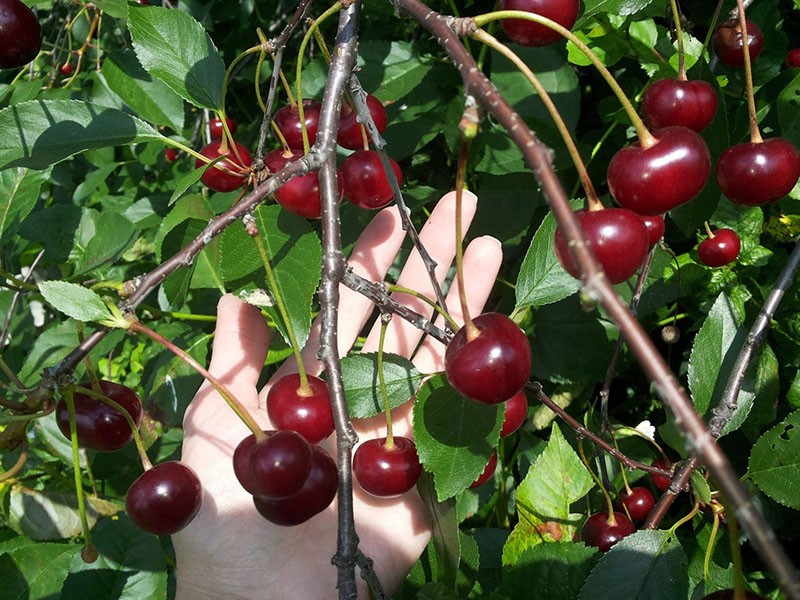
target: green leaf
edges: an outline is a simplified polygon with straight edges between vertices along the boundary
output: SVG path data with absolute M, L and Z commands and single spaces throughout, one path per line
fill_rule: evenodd
M 782 135 L 788 139 L 793 140 L 800 138 L 800 73 L 781 91 L 778 97 L 777 104 L 777 109 L 778 117 L 781 128 Z
M 433 474 L 438 500 L 445 500 L 466 489 L 482 472 L 489 460 L 498 441 L 504 412 L 502 405 L 485 405 L 466 399 L 451 388 L 442 374 L 427 381 L 420 390 L 414 405 L 414 436 L 420 460 L 425 470 Z
M 188 189 L 201 179 L 206 169 L 202 168 L 192 170 L 181 178 L 177 183 L 175 189 L 172 194 L 169 201 L 169 205 L 173 205 Z
M 80 321 L 100 321 L 110 316 L 110 311 L 101 298 L 94 292 L 83 286 L 62 281 L 53 280 L 39 283 L 39 289 L 44 299 L 56 309 L 73 318 Z
M 703 503 L 708 504 L 711 500 L 711 492 L 710 487 L 703 474 L 698 471 L 693 471 L 691 475 L 691 482 L 692 488 L 697 496 L 698 500 Z
M 0 139 L 0 170 L 9 166 L 20 166 L 41 169 L 81 152 L 92 149 L 162 139 L 161 135 L 147 123 L 120 110 L 75 100 L 36 100 L 10 106 L 0 111 L 0 129 L 4 134 Z
M 377 353 L 360 353 L 342 358 L 341 363 L 342 374 L 349 413 L 352 418 L 367 418 L 384 412 L 384 402 L 379 383 L 377 367 Z M 396 408 L 412 398 L 424 375 L 419 372 L 410 361 L 398 355 L 384 353 L 383 360 L 384 379 L 390 406 Z
M 74 555 L 79 552 L 80 546 L 72 544 L 40 543 L 38 544 L 26 544 L 7 553 L 0 554 L 0 573 L 3 573 L 3 584 L 0 588 L 0 600 L 26 600 L 36 598 L 58 597 L 62 585 L 68 574 L 68 569 Z
M 617 15 L 631 15 L 642 10 L 651 4 L 655 0 L 585 0 L 582 17 L 590 16 L 598 13 L 605 12 Z
M 555 247 L 553 241 L 557 224 L 552 212 L 548 212 L 535 234 L 521 266 L 516 286 L 516 310 L 526 307 L 535 307 L 559 301 L 571 295 L 580 289 L 580 282 L 565 271 L 556 258 Z
M 35 207 L 42 184 L 50 177 L 49 171 L 32 171 L 25 169 L 19 168 L 17 169 L 8 169 L 0 171 L 0 244 L 5 244 Z
M 221 110 L 222 89 L 225 72 L 225 66 L 211 38 L 199 23 L 187 12 L 155 6 L 133 6 L 129 8 L 128 26 L 136 54 L 143 67 L 154 77 L 160 80 L 181 97 L 198 107 L 213 110 Z
M 650 600 L 654 598 L 661 600 L 686 600 L 688 592 L 687 556 L 677 539 L 667 531 L 653 530 L 640 530 L 628 536 L 616 544 L 600 559 L 583 585 L 579 600 Z
M 91 209 L 85 211 L 79 227 L 75 233 L 74 245 L 70 257 L 76 267 L 76 274 L 88 273 L 119 258 L 127 248 L 134 240 L 137 234 L 135 226 L 124 215 L 111 211 L 105 211 L 99 212 Z
M 543 543 L 527 549 L 512 562 L 506 564 L 503 573 L 503 584 L 502 591 L 516 600 L 537 600 L 545 598 L 549 600 L 573 600 L 578 594 L 583 582 L 598 559 L 597 550 L 582 543 Z
M 750 458 L 748 472 L 751 478 L 769 497 L 782 504 L 800 510 L 800 483 L 797 477 L 800 467 L 800 411 L 794 411 L 783 421 L 765 433 L 754 445 Z
M 437 495 L 431 475 L 423 472 L 417 484 L 417 488 L 421 497 L 427 506 L 433 522 L 432 535 L 439 572 L 439 577 L 452 591 L 455 587 L 461 556 L 461 549 L 455 499 L 450 498 L 443 501 L 437 500 Z
M 101 11 L 115 18 L 125 18 L 127 14 L 128 3 L 124 0 L 96 0 L 94 3 Z

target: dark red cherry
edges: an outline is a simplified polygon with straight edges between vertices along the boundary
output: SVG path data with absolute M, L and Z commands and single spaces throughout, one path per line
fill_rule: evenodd
M 387 437 L 367 440 L 356 449 L 353 460 L 353 473 L 362 489 L 372 495 L 380 497 L 393 497 L 401 495 L 415 486 L 422 472 L 422 468 L 413 441 L 407 438 L 394 435 L 392 448 L 386 446 Z
M 76 391 L 73 396 L 78 441 L 81 446 L 98 451 L 116 451 L 130 442 L 133 436 L 130 426 L 122 413 L 100 400 Z M 98 383 L 100 393 L 117 403 L 128 412 L 137 427 L 141 424 L 143 413 L 141 401 L 131 389 L 123 385 L 100 379 Z M 70 439 L 69 412 L 63 397 L 56 406 L 55 417 L 59 428 L 66 437 Z M 80 387 L 93 390 L 91 382 L 83 382 Z
M 644 149 L 637 142 L 618 151 L 612 158 L 608 166 L 607 179 L 610 192 L 621 206 L 642 215 L 663 214 L 691 200 L 702 190 L 709 176 L 711 162 L 707 146 L 697 132 L 684 127 L 674 126 L 652 132 L 659 141 Z
M 336 495 L 339 481 L 335 461 L 322 449 L 314 444 L 312 448 L 312 467 L 304 485 L 299 491 L 285 498 L 277 499 L 272 498 L 254 497 L 254 504 L 259 513 L 266 519 L 275 524 L 283 526 L 293 526 L 304 522 L 326 509 L 331 503 Z
M 616 505 L 617 510 L 624 514 L 628 514 L 634 523 L 639 523 L 645 520 L 655 504 L 655 500 L 653 495 L 648 488 L 639 486 L 631 487 L 630 494 L 624 489 L 617 498 Z
M 728 264 L 734 261 L 738 256 L 741 245 L 740 239 L 737 233 L 730 229 L 724 228 L 713 232 L 713 236 L 709 237 L 699 244 L 697 251 L 700 261 L 704 264 L 710 267 L 720 267 Z
M 327 438 L 335 428 L 327 384 L 318 377 L 307 375 L 309 389 L 304 392 L 301 388 L 299 374 L 295 373 L 282 377 L 269 390 L 266 403 L 269 417 L 273 425 L 280 430 L 291 430 L 300 434 L 311 444 L 315 444 Z
M 517 324 L 505 315 L 497 313 L 485 313 L 472 320 L 478 335 L 468 340 L 467 326 L 462 327 L 454 336 L 445 351 L 445 371 L 450 384 L 461 394 L 470 399 L 487 404 L 495 404 L 509 399 L 520 391 L 529 378 L 531 362 L 531 349 L 527 337 Z
M 177 461 L 167 461 L 156 465 L 145 472 L 133 482 L 126 494 L 126 511 L 133 522 L 144 531 L 157 535 L 172 535 L 187 526 L 197 514 L 201 506 L 202 498 L 202 488 L 199 478 L 193 469 L 184 463 Z
M 221 155 L 225 157 L 211 167 L 205 170 L 200 181 L 210 189 L 219 192 L 231 192 L 241 187 L 247 179 L 249 174 L 249 168 L 252 163 L 252 157 L 246 148 L 236 141 L 236 153 L 228 146 L 223 153 L 221 147 L 222 141 L 214 140 L 200 150 L 200 154 L 211 160 L 215 159 Z M 198 158 L 195 163 L 195 168 L 204 167 L 207 163 Z
M 789 50 L 785 58 L 785 63 L 787 67 L 792 68 L 800 68 L 800 48 L 794 48 Z
M 528 406 L 527 397 L 523 389 L 512 397 L 504 402 L 504 418 L 500 434 L 501 438 L 507 437 L 518 430 L 522 426 L 526 419 Z
M 174 162 L 177 158 L 177 151 L 173 148 L 166 148 L 164 151 L 165 160 L 170 163 Z
M 665 222 L 663 216 L 659 215 L 642 215 L 642 220 L 647 230 L 648 240 L 648 247 L 651 249 L 660 241 L 664 234 L 665 230 Z
M 304 149 L 302 134 L 302 126 L 297 106 L 288 105 L 277 110 L 273 118 L 276 125 L 284 137 L 287 144 L 291 149 L 302 153 Z M 318 127 L 321 105 L 314 100 L 304 99 L 302 103 L 304 114 L 304 121 L 310 146 L 314 144 Z
M 275 199 L 287 210 L 308 219 L 318 219 L 321 215 L 321 200 L 318 173 L 314 171 L 290 180 L 274 193 Z M 303 156 L 302 153 L 287 150 L 277 149 L 270 152 L 265 156 L 264 163 L 272 173 L 279 171 L 287 164 Z M 339 199 L 341 201 L 343 190 L 343 182 L 341 174 L 337 174 Z
M 647 228 L 639 215 L 629 210 L 621 208 L 609 208 L 600 210 L 575 212 L 590 246 L 612 284 L 617 284 L 628 280 L 640 267 L 649 249 L 649 241 Z M 580 271 L 569 250 L 567 237 L 557 227 L 554 238 L 556 257 L 567 272 L 576 278 L 580 278 Z
M 700 600 L 736 600 L 735 592 L 734 589 L 717 590 L 705 596 Z M 752 591 L 745 590 L 744 595 L 740 597 L 744 600 L 767 600 L 766 597 Z
M 690 81 L 670 78 L 665 78 L 657 81 L 648 87 L 643 94 L 641 104 L 642 115 L 649 128 L 658 129 L 670 126 L 682 126 L 699 132 L 706 128 L 713 120 L 717 109 L 717 95 L 712 85 L 702 80 L 694 80 Z
M 590 516 L 581 529 L 581 540 L 588 545 L 598 548 L 602 552 L 608 551 L 612 546 L 625 537 L 635 532 L 635 527 L 631 521 L 624 513 L 614 511 L 613 515 L 613 519 L 609 521 L 609 516 L 607 512 L 602 512 L 596 513 Z
M 222 139 L 224 130 L 221 118 L 215 118 L 210 120 L 208 125 L 210 138 L 214 140 Z M 232 136 L 238 128 L 238 123 L 233 119 L 226 116 L 226 123 Z
M 651 479 L 656 488 L 661 492 L 664 492 L 669 486 L 671 478 L 651 473 Z M 670 462 L 662 458 L 658 458 L 651 462 L 652 466 L 667 471 L 672 471 L 673 466 Z
M 234 473 L 244 489 L 253 495 L 278 498 L 284 498 L 300 490 L 308 477 L 312 464 L 312 449 L 302 436 L 295 431 L 269 431 L 265 440 L 257 444 L 253 433 L 247 436 L 238 444 L 233 456 Z
M 74 69 L 74 68 L 71 62 L 67 61 L 61 65 L 60 70 L 59 68 L 60 71 L 63 75 L 67 76 L 71 75 Z
M 570 30 L 577 20 L 580 6 L 579 0 L 500 0 L 498 10 L 518 10 L 538 14 L 555 22 Z M 545 46 L 559 41 L 563 38 L 559 33 L 543 25 L 521 19 L 505 19 L 500 22 L 503 30 L 510 39 L 524 46 Z
M 392 201 L 393 195 L 389 182 L 385 174 L 379 154 L 373 150 L 359 150 L 345 158 L 340 168 L 344 191 L 344 196 L 349 202 L 366 209 L 379 209 Z M 399 166 L 390 156 L 389 161 L 397 179 L 398 186 L 402 186 L 403 179 Z
M 17 68 L 25 65 L 32 61 L 39 53 L 42 41 L 40 24 L 33 11 L 19 0 L 0 0 L 0 68 L 6 69 Z
M 496 451 L 494 451 L 484 469 L 478 477 L 469 487 L 472 489 L 479 487 L 488 481 L 493 476 L 497 466 L 498 457 Z
M 734 67 L 742 67 L 744 63 L 744 43 L 739 18 L 727 20 L 719 25 L 713 34 L 712 43 L 716 53 L 722 63 Z M 751 62 L 757 58 L 763 49 L 764 43 L 764 34 L 757 25 L 749 19 L 746 19 L 746 23 L 749 53 Z
M 771 138 L 759 143 L 747 143 L 734 145 L 722 153 L 717 164 L 716 179 L 723 194 L 733 202 L 740 205 L 755 206 L 779 200 L 788 194 L 796 183 L 800 174 L 800 158 L 794 144 L 783 138 Z
M 352 107 L 346 103 L 343 103 L 340 115 L 339 127 L 337 135 L 337 143 L 343 147 L 354 150 L 364 149 L 364 142 L 362 134 L 362 126 L 358 123 L 356 113 Z M 387 116 L 383 104 L 375 96 L 369 95 L 366 98 L 366 103 L 378 131 L 381 135 L 385 130 L 387 125 Z

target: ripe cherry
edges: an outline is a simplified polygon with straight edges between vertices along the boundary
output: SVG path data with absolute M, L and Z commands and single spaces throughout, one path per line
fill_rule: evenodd
M 527 397 L 523 389 L 516 394 L 504 402 L 504 418 L 500 434 L 501 438 L 507 437 L 515 432 L 522 426 L 526 419 L 528 406 Z
M 665 78 L 657 81 L 648 87 L 643 94 L 641 104 L 642 115 L 648 126 L 654 129 L 659 129 L 670 126 L 682 126 L 699 132 L 706 128 L 713 120 L 717 109 L 717 95 L 712 85 L 702 80 L 694 80 L 690 81 L 670 78 Z
M 344 197 L 353 204 L 366 209 L 378 209 L 390 203 L 394 197 L 379 155 L 375 150 L 359 150 L 345 158 L 340 168 L 344 191 Z M 399 186 L 402 186 L 403 179 L 399 166 L 390 156 L 389 161 L 393 170 Z
M 619 208 L 610 208 L 599 210 L 579 211 L 575 213 L 585 234 L 590 247 L 612 283 L 616 284 L 626 281 L 639 269 L 649 249 L 648 231 L 641 217 L 630 210 Z M 556 257 L 567 272 L 576 278 L 580 278 L 580 271 L 569 250 L 567 237 L 557 227 L 554 238 Z
M 796 183 L 800 174 L 800 158 L 794 144 L 783 138 L 770 138 L 762 142 L 738 144 L 726 149 L 721 155 L 717 164 L 716 179 L 723 194 L 736 204 L 751 206 L 760 205 L 781 199 L 789 193 Z
M 292 430 L 303 436 L 309 444 L 315 444 L 327 438 L 335 428 L 327 384 L 318 377 L 307 375 L 309 389 L 304 395 L 299 374 L 293 373 L 280 378 L 269 390 L 266 403 L 269 417 L 274 426 L 280 430 Z
M 482 403 L 495 404 L 509 399 L 520 391 L 530 377 L 531 351 L 529 342 L 523 331 L 508 316 L 497 313 L 485 313 L 472 320 L 478 335 L 469 340 L 468 327 L 464 326 L 456 332 L 445 352 L 445 371 L 450 384 L 463 396 Z
M 244 489 L 253 495 L 277 498 L 284 498 L 300 490 L 308 477 L 312 466 L 312 449 L 302 436 L 295 432 L 288 431 L 267 432 L 267 439 L 257 444 L 253 433 L 247 436 L 238 444 L 233 456 L 234 473 Z
M 116 451 L 130 442 L 133 436 L 130 426 L 122 413 L 100 400 L 79 392 L 75 392 L 73 398 L 78 441 L 81 446 L 98 451 Z M 114 401 L 127 411 L 137 427 L 141 424 L 143 413 L 141 401 L 131 389 L 123 385 L 100 379 L 98 383 L 100 393 Z M 65 400 L 61 398 L 56 407 L 55 416 L 58 427 L 66 437 L 70 438 L 69 413 Z M 93 390 L 91 382 L 84 382 L 81 387 Z
M 658 138 L 657 143 L 643 149 L 638 142 L 622 149 L 613 156 L 608 166 L 607 181 L 611 193 L 621 206 L 642 215 L 663 214 L 691 200 L 702 190 L 708 178 L 711 163 L 708 148 L 698 133 L 685 127 L 674 126 L 655 131 L 654 136 Z
M 305 522 L 328 507 L 336 495 L 338 487 L 338 475 L 335 462 L 323 449 L 315 445 L 312 447 L 312 466 L 309 474 L 302 488 L 297 492 L 285 498 L 280 499 L 259 497 L 254 497 L 254 504 L 259 513 L 266 519 L 275 524 L 283 526 L 293 526 Z
M 663 216 L 659 215 L 642 215 L 642 220 L 647 230 L 648 240 L 648 246 L 651 250 L 660 241 L 664 234 L 666 225 Z
M 580 6 L 579 0 L 500 0 L 498 10 L 518 10 L 538 14 L 555 22 L 570 30 L 577 20 Z M 500 22 L 503 30 L 510 39 L 524 46 L 545 46 L 561 40 L 562 36 L 557 32 L 542 25 L 522 19 L 505 19 Z
M 356 449 L 353 460 L 353 473 L 362 489 L 372 495 L 380 497 L 393 497 L 398 496 L 406 492 L 416 485 L 422 471 L 414 442 L 406 437 L 394 436 L 392 448 L 386 446 L 387 438 L 376 438 L 365 441 Z
M 744 43 L 739 20 L 737 18 L 727 20 L 719 25 L 713 34 L 712 43 L 716 53 L 722 63 L 734 67 L 742 67 L 744 63 Z M 764 34 L 752 20 L 746 19 L 749 54 L 751 62 L 755 60 L 764 48 Z
M 197 514 L 201 506 L 202 498 L 202 488 L 199 478 L 193 469 L 184 463 L 177 461 L 167 461 L 156 465 L 137 478 L 129 488 L 126 497 L 126 511 L 133 522 L 140 528 L 155 535 L 172 535 L 187 526 Z
M 17 68 L 25 65 L 32 61 L 39 53 L 42 41 L 40 25 L 33 11 L 19 0 L 0 0 L 0 68 L 6 69 Z
M 672 478 L 650 473 L 651 479 L 656 488 L 661 492 L 666 491 L 669 486 L 671 479 Z M 654 460 L 651 464 L 654 467 L 667 471 L 671 471 L 673 466 L 670 462 L 663 458 L 659 457 Z
M 787 67 L 792 68 L 800 68 L 800 48 L 794 48 L 788 51 L 784 61 Z
M 321 200 L 318 174 L 316 171 L 291 179 L 274 193 L 276 201 L 287 210 L 305 218 L 318 219 L 321 215 Z M 301 157 L 301 153 L 288 150 L 277 149 L 268 153 L 264 158 L 264 163 L 274 174 L 287 164 Z M 343 192 L 343 181 L 341 175 L 337 173 L 339 198 L 341 200 Z
M 214 140 L 200 150 L 200 154 L 211 160 L 215 159 L 220 156 L 226 156 L 212 167 L 206 169 L 201 178 L 202 183 L 212 190 L 219 192 L 231 192 L 241 187 L 247 179 L 249 167 L 252 163 L 252 157 L 246 148 L 236 141 L 237 154 L 228 146 L 223 153 L 220 140 Z M 198 158 L 195 163 L 195 168 L 204 167 L 207 163 Z
M 580 536 L 582 541 L 588 545 L 598 548 L 602 552 L 608 551 L 612 546 L 625 537 L 635 532 L 635 527 L 631 521 L 624 513 L 614 511 L 613 518 L 609 519 L 609 514 L 606 512 L 599 512 L 590 516 L 582 527 Z
M 66 76 L 67 76 L 71 75 L 74 69 L 73 64 L 67 61 L 61 65 L 60 69 L 59 69 L 62 74 Z
M 364 148 L 364 142 L 362 134 L 362 128 L 357 119 L 356 111 L 348 104 L 344 103 L 341 110 L 337 140 L 338 144 L 345 148 L 356 150 Z M 383 104 L 375 96 L 367 95 L 366 100 L 367 107 L 378 131 L 381 135 L 385 130 L 387 125 L 387 116 Z
M 215 118 L 210 120 L 208 124 L 210 138 L 213 140 L 220 140 L 223 136 L 224 130 L 221 118 Z M 226 123 L 232 136 L 238 128 L 238 123 L 233 119 L 226 116 Z
M 170 163 L 174 162 L 177 158 L 177 151 L 173 148 L 166 148 L 164 151 L 165 160 Z
M 478 477 L 469 487 L 472 489 L 479 487 L 488 481 L 493 476 L 497 466 L 498 457 L 496 451 L 494 451 L 484 469 Z
M 639 486 L 635 486 L 630 489 L 630 493 L 626 490 L 622 491 L 617 498 L 616 507 L 619 512 L 625 514 L 627 508 L 627 513 L 634 523 L 639 523 L 645 520 L 655 504 L 655 500 L 653 495 L 648 488 Z
M 297 106 L 288 105 L 277 110 L 273 118 L 276 125 L 283 135 L 288 146 L 293 150 L 303 152 L 304 148 L 302 134 L 302 126 Z M 320 116 L 321 105 L 314 100 L 304 98 L 302 102 L 304 114 L 304 121 L 310 145 L 314 144 Z
M 724 228 L 716 231 L 709 237 L 699 244 L 697 251 L 700 261 L 704 264 L 710 267 L 720 267 L 728 264 L 732 262 L 738 257 L 741 245 L 740 239 L 737 233 L 730 229 Z

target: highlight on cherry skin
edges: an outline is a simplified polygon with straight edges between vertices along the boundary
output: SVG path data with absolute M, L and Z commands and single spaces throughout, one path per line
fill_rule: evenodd
M 607 512 L 601 511 L 590 516 L 582 527 L 580 535 L 581 540 L 590 546 L 598 548 L 601 552 L 605 552 L 622 539 L 635 532 L 635 528 L 631 520 L 624 513 L 615 511 L 612 518 Z
M 199 479 L 194 470 L 183 462 L 175 461 L 166 461 L 158 464 L 149 469 L 133 482 L 127 492 L 125 502 L 127 514 L 139 528 L 155 535 L 172 535 L 187 526 L 199 512 L 201 506 L 203 490 Z
M 273 425 L 280 430 L 292 430 L 303 436 L 309 444 L 319 443 L 331 435 L 335 427 L 328 389 L 326 382 L 315 376 L 307 375 L 309 390 L 304 393 L 301 387 L 300 374 L 294 373 L 282 377 L 270 387 L 266 402 L 268 414 Z
M 380 497 L 396 497 L 408 491 L 416 485 L 422 471 L 414 442 L 408 438 L 400 436 L 393 436 L 392 444 L 388 446 L 386 437 L 367 440 L 357 447 L 353 459 L 353 473 L 362 489 L 372 495 Z
M 257 444 L 254 433 L 246 437 L 237 445 L 233 455 L 234 473 L 244 489 L 253 495 L 274 498 L 284 498 L 300 490 L 309 476 L 312 466 L 312 447 L 301 435 L 293 431 L 267 431 L 265 439 Z
M 720 267 L 731 263 L 736 260 L 739 254 L 741 246 L 740 238 L 736 232 L 728 228 L 724 228 L 713 232 L 712 235 L 700 243 L 697 250 L 700 261 L 707 266 L 712 267 Z
M 497 10 L 516 10 L 538 14 L 555 22 L 567 29 L 571 29 L 576 22 L 580 9 L 580 0 L 500 0 Z M 501 26 L 506 35 L 512 40 L 524 46 L 537 47 L 553 44 L 562 40 L 561 34 L 543 25 L 523 19 L 505 19 L 501 21 Z

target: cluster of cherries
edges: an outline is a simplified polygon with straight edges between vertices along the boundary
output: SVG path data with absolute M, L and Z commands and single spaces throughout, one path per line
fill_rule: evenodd
M 388 205 L 394 196 L 379 153 L 370 149 L 365 128 L 358 121 L 353 107 L 346 102 L 341 109 L 337 141 L 339 145 L 354 152 L 345 158 L 338 171 L 338 186 L 341 197 L 362 208 L 375 209 Z M 285 145 L 268 153 L 263 159 L 268 170 L 273 173 L 303 156 L 305 145 L 313 145 L 318 128 L 321 106 L 316 100 L 302 99 L 302 115 L 298 103 L 285 106 L 276 111 L 273 120 Z M 210 121 L 209 128 L 212 141 L 199 152 L 205 158 L 218 161 L 204 172 L 201 181 L 213 191 L 230 192 L 239 188 L 248 180 L 252 158 L 244 146 L 236 141 L 231 144 L 224 142 L 222 123 L 220 119 Z M 316 219 L 321 217 L 321 201 L 318 172 L 313 172 L 291 179 L 274 193 L 275 198 L 284 208 L 305 218 Z M 383 133 L 387 125 L 387 117 L 383 104 L 375 96 L 367 95 L 366 104 L 378 132 Z M 402 173 L 395 160 L 387 158 L 398 183 L 402 185 Z M 231 135 L 236 131 L 236 123 L 228 117 L 227 124 Z M 197 169 L 207 163 L 198 157 L 195 164 Z
M 148 469 L 130 485 L 126 495 L 126 511 L 133 522 L 143 530 L 156 535 L 171 535 L 188 525 L 200 509 L 202 498 L 202 489 L 198 476 L 192 468 L 179 461 L 165 461 Z M 82 447 L 101 452 L 117 451 L 127 445 L 134 438 L 131 423 L 137 428 L 141 425 L 143 414 L 142 404 L 136 393 L 126 386 L 105 380 L 100 380 L 95 383 L 87 382 L 80 386 L 90 390 L 112 402 L 106 402 L 95 396 L 79 392 L 73 394 L 77 440 Z M 56 407 L 55 416 L 58 428 L 70 440 L 70 417 L 66 400 L 61 398 Z M 131 422 L 126 417 L 119 409 L 124 410 L 130 418 Z

